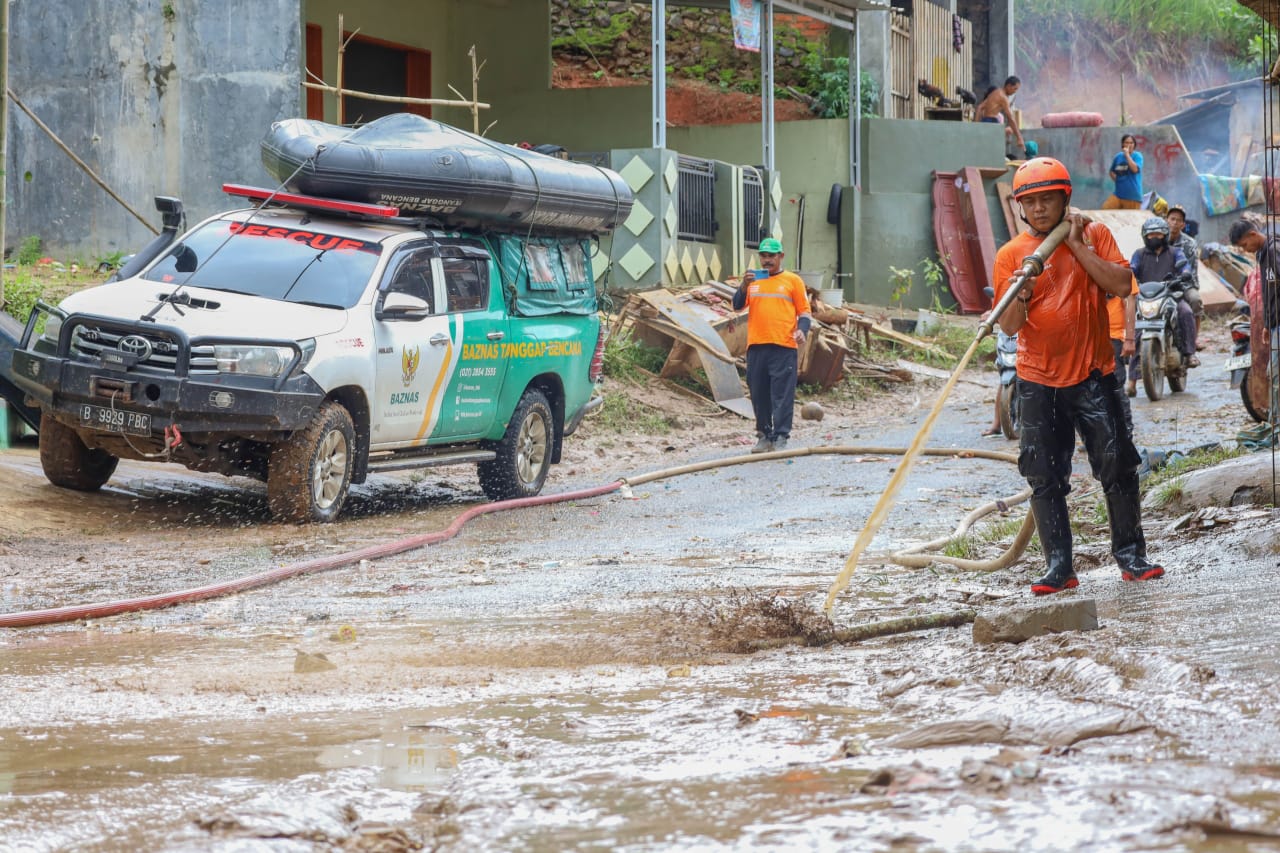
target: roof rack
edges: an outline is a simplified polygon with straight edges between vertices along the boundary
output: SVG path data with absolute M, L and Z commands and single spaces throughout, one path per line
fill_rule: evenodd
M 339 200 L 271 190 L 236 184 L 224 184 L 222 188 L 224 192 L 232 196 L 241 197 L 262 203 L 278 204 L 284 206 L 331 213 L 345 213 L 378 218 L 399 218 L 400 210 L 395 207 Z

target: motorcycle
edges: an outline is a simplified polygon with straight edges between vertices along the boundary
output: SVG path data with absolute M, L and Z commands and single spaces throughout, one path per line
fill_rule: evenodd
M 1251 364 L 1250 333 L 1251 335 L 1249 304 L 1243 300 L 1237 300 L 1234 307 L 1236 314 L 1229 323 L 1229 329 L 1232 346 L 1232 355 L 1227 359 L 1224 369 L 1230 373 L 1230 388 L 1238 388 Z
M 1008 335 L 996 326 L 996 337 L 995 364 L 998 371 L 1000 385 L 996 400 L 996 410 L 1002 433 L 1007 439 L 1014 440 L 1019 438 L 1020 428 L 1019 406 L 1016 391 L 1017 335 Z M 994 288 L 986 287 L 984 291 L 990 300 L 994 298 Z
M 1178 316 L 1178 303 L 1182 298 L 1187 276 L 1176 276 L 1165 280 L 1140 283 L 1137 301 L 1137 314 L 1135 328 L 1139 341 L 1141 372 L 1145 393 L 1149 400 L 1158 401 L 1163 396 L 1165 380 L 1173 393 L 1185 390 L 1190 361 L 1178 345 L 1181 337 Z
M 1014 440 L 1019 439 L 1020 427 L 1019 407 L 1016 388 L 1017 338 L 997 329 L 995 363 L 999 374 L 1000 388 L 998 392 L 996 403 L 1001 429 L 1007 439 Z

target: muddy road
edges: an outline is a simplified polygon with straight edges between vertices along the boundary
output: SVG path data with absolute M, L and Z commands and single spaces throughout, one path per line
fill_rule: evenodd
M 897 461 L 894 456 L 805 456 L 683 475 L 603 496 L 478 517 L 449 541 L 216 599 L 106 619 L 0 631 L 0 850 L 390 850 L 425 849 L 1280 850 L 1280 666 L 1272 655 L 1280 612 L 1270 605 L 1280 550 L 1280 525 L 1270 509 L 1234 508 L 1210 527 L 1169 531 L 1170 518 L 1147 517 L 1150 551 L 1170 569 L 1164 581 L 1123 585 L 1107 551 L 1105 521 L 1078 502 L 1080 596 L 1096 599 L 1102 630 L 1040 637 L 1019 645 L 974 646 L 968 627 L 882 638 L 857 645 L 742 653 L 742 643 L 811 621 Z M 329 527 L 293 527 L 270 522 L 260 485 L 126 463 L 101 495 L 64 493 L 45 483 L 31 445 L 1 453 L 0 611 L 8 613 L 187 589 L 440 530 L 483 498 L 470 470 L 373 479 L 355 492 L 349 517 Z M 975 506 L 1024 487 L 1013 466 L 979 459 L 921 459 L 833 615 L 838 626 L 1019 600 L 1041 567 L 1036 553 L 990 574 L 900 568 L 886 558 L 893 549 L 946 534 Z M 548 493 L 593 486 L 630 474 L 745 453 L 754 438 L 744 423 L 690 408 L 680 429 L 659 437 L 582 435 L 548 483 Z M 1233 437 L 1246 418 L 1212 351 L 1184 394 L 1133 402 L 1140 446 L 1181 450 Z M 906 445 L 939 390 L 936 382 L 859 406 L 833 406 L 823 423 L 797 421 L 794 445 Z M 989 422 L 993 374 L 974 372 L 960 384 L 929 446 L 1014 451 L 1014 444 L 978 436 Z M 1012 530 L 978 546 L 981 557 L 998 555 Z M 1077 494 L 1095 488 L 1081 466 Z

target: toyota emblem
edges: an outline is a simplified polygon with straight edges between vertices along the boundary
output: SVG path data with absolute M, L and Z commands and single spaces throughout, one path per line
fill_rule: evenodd
M 132 334 L 122 338 L 116 347 L 123 353 L 134 356 L 140 361 L 145 361 L 152 354 L 152 344 L 144 337 L 140 335 Z

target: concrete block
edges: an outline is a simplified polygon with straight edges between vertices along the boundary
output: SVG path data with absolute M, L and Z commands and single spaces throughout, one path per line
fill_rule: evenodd
M 1036 636 L 1067 631 L 1090 631 L 1099 628 L 1095 599 L 1071 597 L 1006 608 L 977 615 L 974 622 L 973 639 L 975 643 L 989 644 L 999 642 L 1019 643 Z

